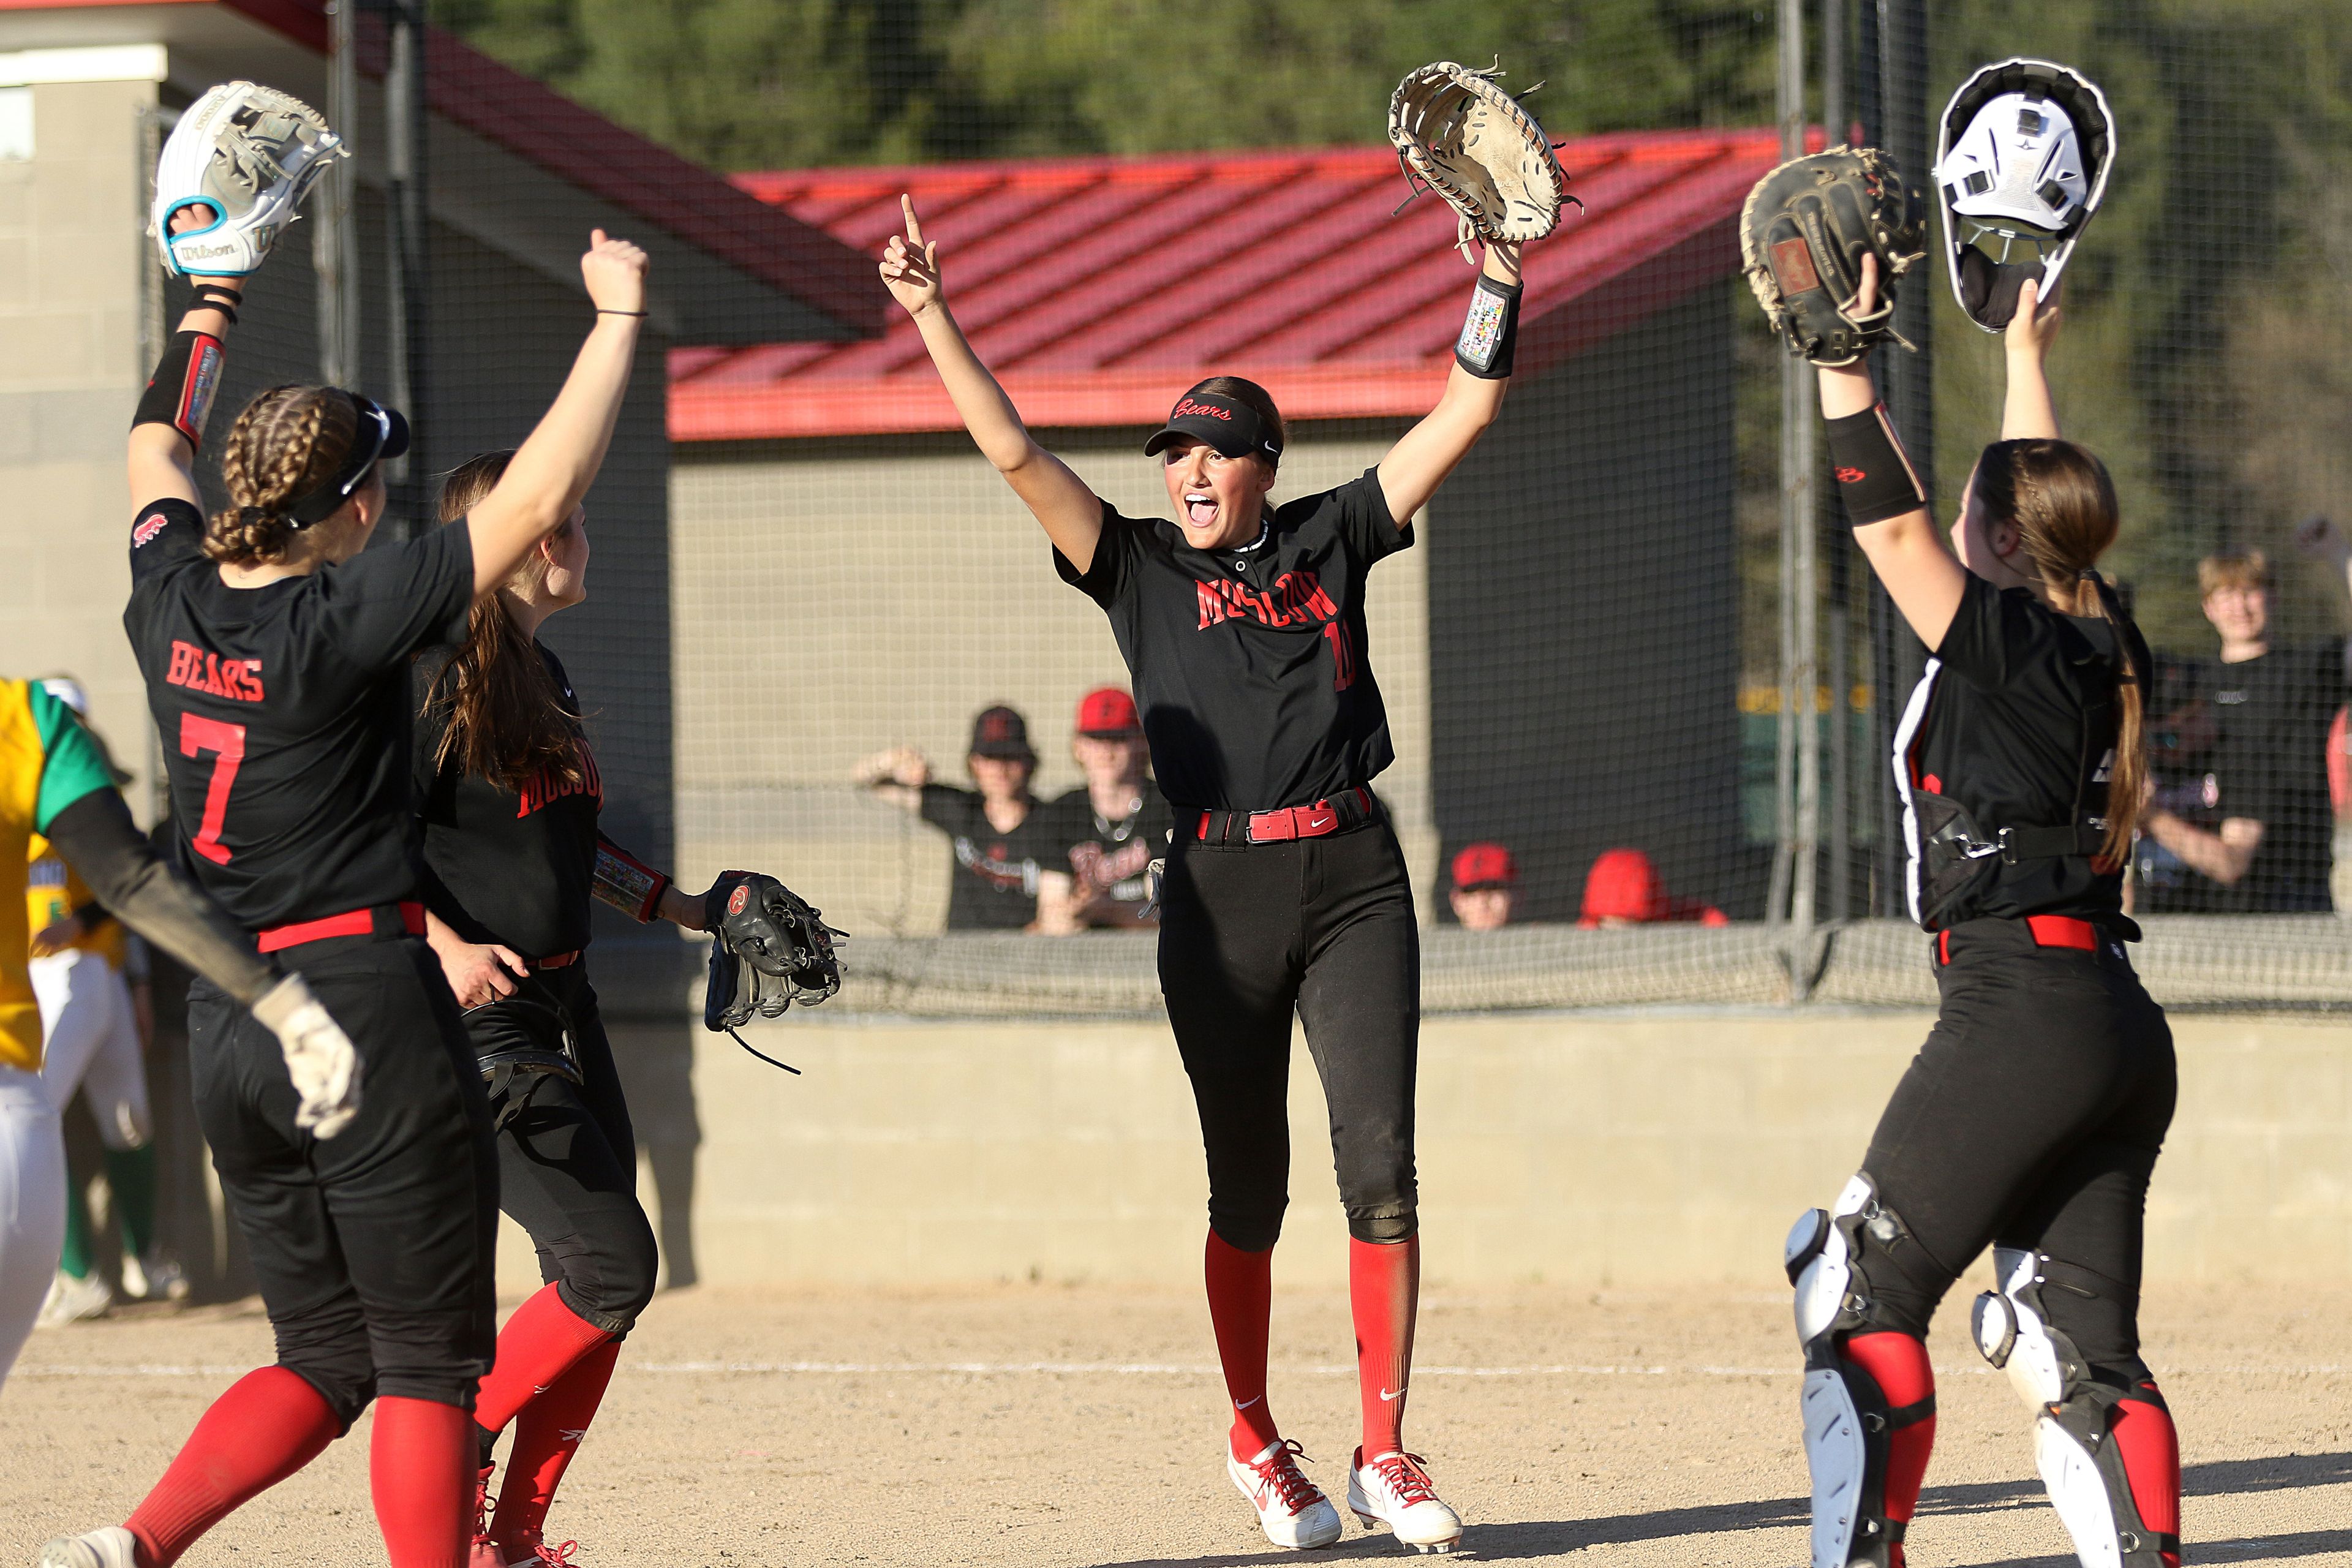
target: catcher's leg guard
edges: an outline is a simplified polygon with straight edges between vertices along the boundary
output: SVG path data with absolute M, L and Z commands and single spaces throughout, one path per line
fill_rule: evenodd
M 1900 1243 L 1907 1234 L 1899 1216 L 1878 1201 L 1874 1183 L 1865 1172 L 1850 1180 L 1832 1211 L 1811 1210 L 1801 1215 L 1789 1236 L 1784 1261 L 1795 1290 L 1796 1327 L 1806 1358 L 1801 1402 L 1811 1482 L 1811 1568 L 1901 1568 L 1903 1536 L 1932 1436 L 1934 1396 L 1923 1345 L 1905 1332 L 1872 1332 L 1876 1314 L 1869 1275 L 1870 1258 Z M 1856 1356 L 1848 1342 L 1855 1339 L 1898 1339 L 1913 1349 Z M 1899 1496 L 1890 1496 L 1891 1462 L 1898 1437 L 1905 1443 Z M 1895 1404 L 1878 1374 L 1904 1377 Z
M 2179 1563 L 2177 1440 L 2160 1394 L 2152 1383 L 2121 1384 L 2095 1378 L 2065 1332 L 2053 1326 L 2041 1295 L 2053 1268 L 2084 1277 L 2082 1285 L 2067 1279 L 2068 1288 L 2095 1290 L 2096 1277 L 2053 1262 L 2045 1253 L 1996 1247 L 1994 1256 L 2000 1289 L 1977 1298 L 1972 1321 L 1979 1348 L 2036 1414 L 2036 1465 L 2084 1568 L 2169 1568 Z M 2145 1512 L 2132 1485 L 2134 1468 L 2141 1470 Z

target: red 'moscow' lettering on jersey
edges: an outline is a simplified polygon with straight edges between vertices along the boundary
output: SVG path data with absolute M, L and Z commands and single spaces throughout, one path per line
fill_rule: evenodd
M 592 750 L 584 739 L 578 741 L 578 777 L 568 777 L 552 764 L 543 767 L 520 789 L 517 819 L 525 818 L 557 800 L 581 795 L 592 795 L 601 809 L 603 795 L 600 773 Z
M 1251 616 L 1262 625 L 1279 628 L 1297 624 L 1328 622 L 1337 618 L 1337 609 L 1311 571 L 1283 574 L 1269 591 L 1261 592 L 1236 581 L 1196 582 L 1199 614 L 1198 629 L 1205 629 L 1231 618 Z
M 173 639 L 165 679 L 170 684 L 236 701 L 259 702 L 266 698 L 261 677 L 262 662 L 259 658 L 226 659 L 187 642 Z

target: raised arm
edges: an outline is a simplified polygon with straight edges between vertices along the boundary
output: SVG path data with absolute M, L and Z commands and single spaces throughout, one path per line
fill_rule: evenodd
M 981 362 L 948 308 L 938 267 L 938 242 L 925 242 L 910 196 L 901 195 L 905 233 L 891 237 L 879 269 L 884 283 L 913 320 L 958 413 L 980 449 L 1040 522 L 1052 542 L 1082 574 L 1090 568 L 1101 529 L 1102 502 L 1069 468 L 1032 439 L 1015 407 L 988 368 Z
M 1507 388 L 1522 275 L 1518 245 L 1488 245 L 1472 312 L 1444 391 L 1436 407 L 1403 436 L 1381 460 L 1377 470 L 1390 513 L 1401 529 L 1409 523 L 1498 416 Z
M 2040 303 L 2039 282 L 2030 279 L 2021 286 L 2015 315 L 2003 336 L 2007 380 L 2000 439 L 2060 439 L 2061 431 L 2045 370 L 2046 358 L 2060 328 L 2061 308 L 2054 300 L 2044 308 Z
M 467 514 L 478 600 L 506 581 L 535 544 L 562 523 L 584 497 L 604 459 L 629 379 L 645 309 L 646 254 L 632 243 L 609 237 L 599 228 L 581 263 L 583 279 L 597 314 L 568 378 L 550 409 L 516 453 L 495 489 Z
M 235 321 L 246 279 L 220 276 L 198 281 L 194 305 L 183 316 L 142 400 L 129 437 L 127 474 L 131 503 L 140 509 L 163 500 L 180 500 L 201 509 L 203 503 L 194 475 L 195 444 L 219 377 L 219 355 Z M 174 232 L 211 221 L 210 209 L 190 206 L 173 216 Z
M 1934 524 L 1924 491 L 1882 403 L 1867 357 L 1847 365 L 1818 368 L 1819 395 L 1828 428 L 1829 455 L 1853 524 L 1853 537 L 1905 619 L 1930 651 L 1938 648 L 1961 603 L 1968 573 Z M 1864 315 L 1875 308 L 1876 258 L 1865 255 L 1855 310 Z

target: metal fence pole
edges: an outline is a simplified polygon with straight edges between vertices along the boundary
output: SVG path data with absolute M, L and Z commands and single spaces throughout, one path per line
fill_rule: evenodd
M 384 82 L 386 129 L 389 340 L 391 348 L 388 386 L 391 401 L 409 416 L 413 442 L 408 456 L 392 466 L 392 513 L 404 538 L 430 524 L 424 512 L 429 481 L 429 425 L 419 402 L 428 392 L 428 336 L 429 258 L 425 186 L 425 13 L 423 0 L 384 0 L 389 27 L 389 62 Z
M 317 292 L 318 338 L 320 380 L 331 385 L 356 388 L 361 383 L 359 264 L 355 228 L 356 159 L 348 158 L 330 166 L 314 198 L 313 257 Z M 329 122 L 353 150 L 358 130 L 354 24 L 358 0 L 330 0 L 330 66 L 326 111 Z
M 1778 788 L 1780 837 L 1774 880 L 1785 883 L 1789 955 L 1795 993 L 1801 1000 L 1811 969 L 1819 837 L 1819 733 L 1816 711 L 1818 647 L 1813 392 L 1811 367 L 1795 358 L 1782 359 L 1780 385 L 1781 665 Z M 1783 158 L 1802 156 L 1807 129 L 1803 37 L 1803 0 L 1780 0 L 1778 111 Z
M 1851 616 L 1853 546 L 1831 486 L 1822 486 L 1817 512 L 1827 553 L 1828 784 L 1826 832 L 1828 881 L 1822 912 L 1832 922 L 1853 916 L 1852 878 L 1854 835 L 1851 710 L 1853 625 Z M 1847 15 L 1843 0 L 1821 0 L 1821 60 L 1822 121 L 1831 145 L 1846 145 L 1852 132 L 1845 81 Z

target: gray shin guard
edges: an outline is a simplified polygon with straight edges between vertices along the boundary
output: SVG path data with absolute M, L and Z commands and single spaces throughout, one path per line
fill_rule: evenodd
M 2113 1432 L 2115 1407 L 2130 1391 L 2094 1379 L 2067 1335 L 2051 1327 L 2041 1296 L 2050 1258 L 2036 1252 L 1996 1247 L 1993 1257 L 2000 1289 L 1978 1296 L 1972 1325 L 1979 1348 L 1991 1364 L 2005 1372 L 2022 1401 L 2035 1413 L 2036 1465 L 2084 1568 L 2164 1568 L 2162 1552 L 2179 1551 L 2178 1537 L 2150 1531 L 2141 1519 Z
M 1783 1260 L 1794 1289 L 1797 1333 L 1806 1357 L 1801 1406 L 1811 1489 L 1811 1568 L 1887 1568 L 1893 1546 L 1902 1539 L 1903 1526 L 1884 1515 L 1884 1489 L 1889 1447 L 1890 1407 L 1874 1377 L 1839 1354 L 1838 1337 L 1869 1325 L 1874 1307 L 1859 1255 L 1864 1236 L 1882 1247 L 1903 1235 L 1900 1219 L 1878 1204 L 1874 1183 L 1859 1173 L 1845 1185 L 1832 1212 L 1812 1209 L 1801 1215 L 1788 1237 Z

